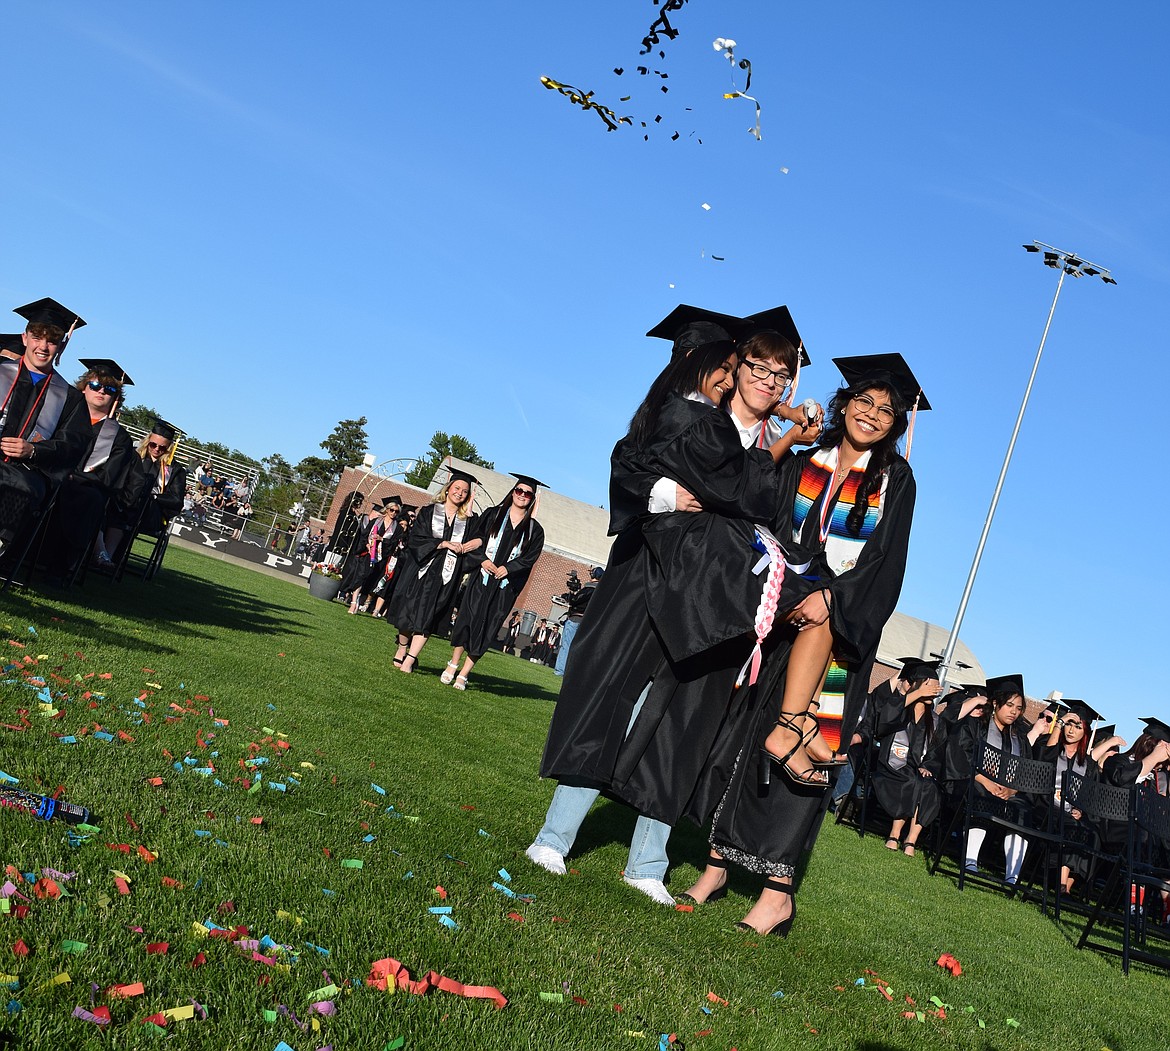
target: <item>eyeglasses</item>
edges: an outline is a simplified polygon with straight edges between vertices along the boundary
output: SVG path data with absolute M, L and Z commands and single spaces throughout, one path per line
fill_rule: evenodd
M 170 442 L 163 443 L 153 442 L 148 442 L 147 447 L 152 450 L 163 452 L 167 451 L 170 447 Z
M 742 362 L 748 369 L 753 377 L 758 380 L 767 380 L 771 378 L 783 389 L 791 383 L 791 377 L 787 369 L 775 370 L 770 369 L 764 364 L 746 359 Z
M 853 397 L 852 401 L 864 412 L 869 412 L 876 409 L 876 413 L 884 423 L 891 424 L 895 421 L 897 414 L 890 405 L 883 405 L 877 406 L 873 398 L 865 394 L 858 394 Z
M 102 384 L 100 381 L 94 380 L 87 383 L 88 389 L 95 392 L 103 392 L 110 396 L 117 396 L 119 393 L 119 388 L 111 384 Z
M 535 495 L 535 491 L 524 489 L 517 487 L 512 491 L 516 495 L 528 499 L 532 499 Z

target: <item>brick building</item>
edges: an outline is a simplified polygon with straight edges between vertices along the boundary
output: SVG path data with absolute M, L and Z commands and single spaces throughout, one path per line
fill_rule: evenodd
M 564 608 L 556 598 L 566 590 L 569 573 L 575 570 L 582 581 L 588 580 L 591 568 L 606 565 L 612 540 L 607 534 L 609 514 L 606 510 L 573 499 L 548 489 L 541 489 L 535 515 L 545 531 L 545 547 L 517 601 L 515 609 L 533 614 L 526 624 L 541 618 L 559 618 Z M 448 456 L 439 467 L 428 489 L 424 490 L 362 469 L 348 468 L 343 473 L 326 518 L 326 532 L 331 533 L 350 494 L 357 489 L 366 497 L 365 507 L 396 494 L 405 504 L 420 507 L 432 502 L 449 477 L 451 467 L 469 472 L 479 480 L 473 499 L 475 510 L 481 512 L 503 500 L 516 481 L 513 477 Z

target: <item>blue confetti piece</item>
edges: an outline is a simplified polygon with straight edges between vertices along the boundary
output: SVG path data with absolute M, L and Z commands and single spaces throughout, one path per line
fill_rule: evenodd
M 383 796 L 387 795 L 385 789 L 378 785 L 371 782 L 371 788 L 378 794 Z
M 221 839 L 216 838 L 213 844 L 220 847 L 228 847 L 229 843 Z
M 368 834 L 363 837 L 363 842 L 368 844 L 373 842 L 376 840 L 376 836 L 372 834 Z
M 19 779 L 12 776 L 1 770 L 0 771 L 0 783 L 17 784 L 19 783 Z
M 215 787 L 224 788 L 228 787 L 218 778 L 215 778 L 213 783 Z
M 135 698 L 133 701 L 134 704 L 143 709 L 145 709 L 147 706 L 145 702 L 139 699 Z
M 199 760 L 195 757 L 188 756 L 184 758 L 183 763 L 189 766 L 194 766 L 198 765 Z
M 204 777 L 209 777 L 213 776 L 215 772 L 214 768 L 208 767 L 197 767 L 191 772 Z
M 193 887 L 194 891 L 200 888 L 203 882 L 201 878 L 196 880 L 196 881 Z
M 701 1009 L 702 1013 L 709 1015 L 713 1013 L 711 1009 L 706 1006 L 702 1006 Z
M 512 878 L 506 869 L 501 868 L 498 872 L 498 874 L 503 881 L 510 884 Z
M 213 834 L 207 830 L 194 829 L 194 834 L 199 837 L 209 837 Z
M 267 705 L 267 709 L 274 712 L 277 710 L 274 704 L 268 703 Z
M 177 771 L 182 772 L 184 768 L 182 762 L 177 761 L 173 763 L 173 768 Z
M 322 891 L 323 895 L 328 896 L 336 896 L 336 892 L 332 890 L 327 888 L 323 888 Z
M 28 633 L 33 636 L 37 636 L 37 631 L 33 625 L 29 625 L 27 629 Z
M 777 990 L 772 993 L 772 998 L 782 999 L 785 995 L 782 990 Z
M 855 980 L 854 985 L 857 986 L 865 986 L 865 979 L 866 978 L 862 977 Z
M 327 957 L 331 955 L 331 950 L 314 944 L 310 942 L 306 942 L 306 946 L 317 952 L 322 956 Z
M 272 949 L 277 947 L 277 943 L 269 936 L 266 935 L 260 940 L 259 945 L 261 949 Z
M 9 1015 L 17 1015 L 22 1009 L 21 1003 L 15 1000 L 11 1000 L 7 1002 L 6 1010 Z
M 478 834 L 486 838 L 491 838 L 491 835 L 482 828 L 478 829 Z
M 452 912 L 452 907 L 448 906 L 436 906 L 434 907 L 429 907 L 428 911 L 433 914 L 438 915 L 450 915 Z
M 274 1049 L 274 1051 L 294 1051 L 285 1041 L 281 1040 Z
M 105 731 L 96 731 L 91 735 L 96 739 L 105 742 L 111 742 L 115 739 L 113 735 Z
M 413 871 L 408 871 L 403 875 L 402 880 L 405 881 L 414 878 L 414 874 Z
M 509 898 L 515 898 L 516 896 L 514 892 L 509 888 L 497 882 L 493 882 L 492 886 Z
M 270 760 L 266 757 L 255 757 L 245 761 L 245 765 L 251 767 L 258 767 L 267 764 Z
M 450 916 L 444 915 L 440 915 L 438 918 L 440 923 L 451 930 L 459 930 L 459 925 Z
M 65 744 L 76 744 L 77 740 L 75 736 L 70 735 L 59 738 L 60 743 Z
M 287 792 L 287 786 L 283 783 L 270 781 L 268 784 L 269 790 L 276 790 L 282 792 Z
M 659 1051 L 669 1051 L 670 1045 L 670 1034 L 660 1034 Z

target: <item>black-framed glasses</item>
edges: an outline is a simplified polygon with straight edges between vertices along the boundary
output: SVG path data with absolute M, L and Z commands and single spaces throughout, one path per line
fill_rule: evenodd
M 780 388 L 785 388 L 791 383 L 791 376 L 787 369 L 771 370 L 766 364 L 745 359 L 743 363 L 755 379 L 763 381 L 771 378 Z
M 103 392 L 110 396 L 117 396 L 119 393 L 119 389 L 116 385 L 108 384 L 104 384 L 96 380 L 92 380 L 87 383 L 88 389 L 94 392 Z
M 852 399 L 863 412 L 869 412 L 876 409 L 877 414 L 884 423 L 891 424 L 895 421 L 897 414 L 890 405 L 877 405 L 873 398 L 866 394 L 857 394 Z
M 160 452 L 165 452 L 171 447 L 169 442 L 160 443 L 156 442 L 148 442 L 147 444 L 148 448 Z
M 534 498 L 535 494 L 534 490 L 529 490 L 516 487 L 512 490 L 515 495 L 530 499 Z

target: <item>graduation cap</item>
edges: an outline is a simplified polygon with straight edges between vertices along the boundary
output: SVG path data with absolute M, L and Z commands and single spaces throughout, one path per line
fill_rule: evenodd
M 532 487 L 534 491 L 541 487 L 548 488 L 546 484 L 531 476 L 514 472 L 508 472 L 520 482 L 526 483 Z
M 940 661 L 936 660 L 927 661 L 915 656 L 899 658 L 899 662 L 903 665 L 898 678 L 907 681 L 918 679 L 938 678 Z
M 134 385 L 133 381 L 122 367 L 111 359 L 92 358 L 88 359 L 79 359 L 79 364 L 86 369 L 102 375 L 117 379 L 124 386 L 130 386 Z
M 177 439 L 177 434 L 176 428 L 163 419 L 156 417 L 152 425 L 150 433 L 173 442 Z
M 401 500 L 395 494 L 374 505 L 374 510 L 384 511 L 390 507 L 401 509 Z
M 462 481 L 470 485 L 478 484 L 478 479 L 474 476 L 467 472 L 457 468 L 449 467 L 449 477 L 447 481 L 448 486 L 451 482 L 458 481 Z
M 45 298 L 14 309 L 14 313 L 26 319 L 29 324 L 41 323 L 56 326 L 66 333 L 85 326 L 86 322 L 75 313 L 51 298 Z
M 21 334 L 18 333 L 14 334 L 0 334 L 0 356 L 16 359 L 22 358 L 24 353 L 24 346 Z
M 685 304 L 681 304 L 645 334 L 649 337 L 666 339 L 673 341 L 672 356 L 683 352 L 714 343 L 733 342 L 732 334 L 742 322 L 740 318 Z
M 800 364 L 802 368 L 812 364 L 788 308 L 782 305 L 778 307 L 758 312 L 740 319 L 735 328 L 735 335 L 738 342 L 742 342 L 759 333 L 770 331 L 775 332 L 787 339 L 800 353 Z
M 986 692 L 989 697 L 1006 686 L 1011 686 L 1014 693 L 1018 693 L 1022 697 L 1027 697 L 1024 691 L 1023 678 L 1022 674 L 1011 674 L 1002 676 L 987 678 L 986 683 Z
M 1108 724 L 1108 725 L 1096 728 L 1093 735 L 1096 743 L 1101 743 L 1106 741 L 1116 735 L 1116 724 Z
M 930 410 L 931 406 L 909 366 L 898 352 L 845 357 L 832 359 L 849 385 L 867 380 L 885 383 L 897 389 L 911 406 L 916 406 L 918 411 Z
M 1143 732 L 1158 741 L 1170 743 L 1170 727 L 1164 722 L 1156 718 L 1149 717 L 1138 720 L 1147 725 Z
M 1069 712 L 1078 716 L 1086 726 L 1093 721 L 1099 720 L 1102 716 L 1083 700 L 1075 699 L 1063 701 Z

